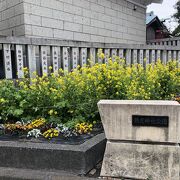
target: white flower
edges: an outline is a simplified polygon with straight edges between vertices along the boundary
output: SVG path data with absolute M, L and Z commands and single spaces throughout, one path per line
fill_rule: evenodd
M 3 124 L 0 124 L 0 130 L 4 130 L 5 128 Z
M 18 125 L 22 125 L 22 122 L 18 121 L 15 123 Z
M 37 138 L 41 136 L 42 135 L 40 130 L 38 129 L 34 129 L 30 131 L 29 131 L 27 135 L 27 137 L 33 137 Z
M 72 137 L 73 135 L 77 136 L 77 135 L 73 130 L 66 126 L 62 124 L 58 124 L 57 127 L 60 133 L 65 137 Z

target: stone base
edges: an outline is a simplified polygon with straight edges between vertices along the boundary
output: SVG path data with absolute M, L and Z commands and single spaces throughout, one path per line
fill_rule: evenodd
M 64 171 L 68 173 L 72 173 L 77 175 L 80 174 L 85 174 L 95 167 L 98 162 L 102 161 L 106 144 L 105 136 L 104 133 L 101 133 L 83 143 L 79 145 L 71 145 L 47 143 L 34 143 L 28 142 L 0 141 L 0 167 L 14 168 L 23 169 L 41 170 Z
M 141 179 L 164 180 L 180 180 L 179 172 L 180 174 L 180 150 L 179 146 L 167 145 L 161 145 L 139 144 L 128 143 L 112 142 L 107 142 L 106 150 L 101 173 L 101 176 L 106 177 L 113 177 L 126 178 Z

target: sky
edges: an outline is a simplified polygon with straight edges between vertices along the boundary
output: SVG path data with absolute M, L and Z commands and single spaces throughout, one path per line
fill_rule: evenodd
M 176 5 L 177 0 L 163 0 L 163 3 L 161 4 L 154 4 L 154 3 L 148 6 L 147 11 L 147 12 L 154 11 L 155 15 L 156 15 L 161 19 L 171 18 L 172 15 L 176 12 L 174 8 L 175 3 Z M 172 21 L 174 21 L 173 18 L 170 22 L 170 20 L 165 21 L 167 22 L 165 23 L 169 30 L 170 28 L 171 32 L 177 25 L 177 23 Z

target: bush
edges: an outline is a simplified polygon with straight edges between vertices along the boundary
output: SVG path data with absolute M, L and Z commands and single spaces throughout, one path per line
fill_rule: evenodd
M 40 77 L 35 74 L 35 77 L 31 79 L 25 78 L 24 80 L 14 83 L 8 80 L 2 80 L 0 83 L 0 117 L 2 121 L 15 122 L 19 120 L 27 121 L 43 117 L 51 123 L 61 123 L 65 124 L 69 127 L 73 127 L 76 123 L 99 121 L 100 119 L 97 106 L 97 102 L 101 99 L 126 99 L 131 100 L 135 99 L 140 100 L 170 100 L 180 93 L 180 70 L 176 61 L 170 61 L 166 66 L 159 61 L 155 64 L 150 64 L 145 68 L 138 64 L 130 66 L 126 66 L 123 60 L 117 59 L 116 63 L 110 60 L 108 64 L 96 64 L 92 67 L 86 66 L 88 67 L 79 68 L 69 73 L 63 73 L 61 69 L 59 76 L 52 75 Z M 24 70 L 27 76 L 27 69 Z

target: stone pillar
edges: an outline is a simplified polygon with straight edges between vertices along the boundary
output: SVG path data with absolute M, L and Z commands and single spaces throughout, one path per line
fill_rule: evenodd
M 180 159 L 179 155 L 180 151 L 179 145 L 180 141 L 180 106 L 178 102 L 170 101 L 126 101 L 102 100 L 98 104 L 99 109 L 107 140 L 107 144 L 101 174 L 101 176 L 108 177 L 146 179 L 161 180 L 159 179 L 168 180 L 175 180 L 179 179 L 180 165 Z

